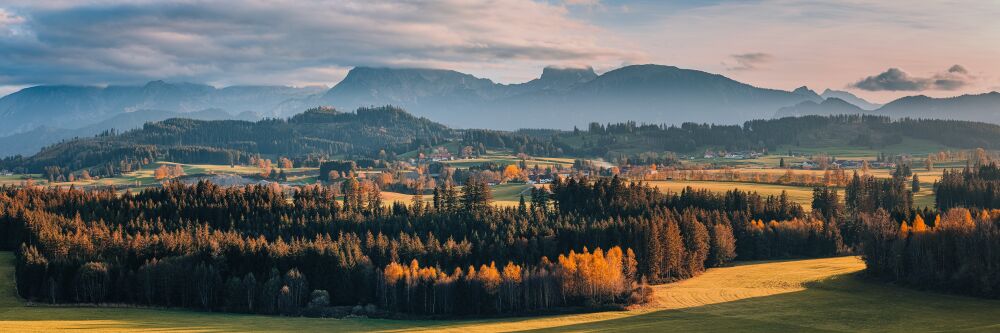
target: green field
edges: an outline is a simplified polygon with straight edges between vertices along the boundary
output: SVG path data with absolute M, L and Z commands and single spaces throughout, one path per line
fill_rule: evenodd
M 25 306 L 14 294 L 12 256 L 11 252 L 0 252 L 0 332 L 50 332 L 54 331 L 107 332 L 153 331 L 158 332 L 231 332 L 256 331 L 310 332 L 382 331 L 387 332 L 412 331 L 490 332 L 535 330 L 544 331 L 646 331 L 709 332 L 732 331 L 761 332 L 917 332 L 950 331 L 987 332 L 1000 330 L 1000 301 L 917 291 L 865 280 L 857 275 L 864 265 L 855 257 L 752 263 L 710 270 L 699 277 L 676 283 L 655 286 L 654 303 L 630 310 L 555 316 L 469 320 L 389 320 L 360 318 L 338 319 L 295 318 L 158 309 L 78 307 Z

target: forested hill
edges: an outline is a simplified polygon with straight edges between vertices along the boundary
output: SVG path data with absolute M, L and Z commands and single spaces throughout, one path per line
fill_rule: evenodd
M 834 150 L 845 147 L 880 149 L 918 140 L 952 149 L 970 149 L 975 148 L 1000 149 L 1000 126 L 986 123 L 950 120 L 912 119 L 893 120 L 886 116 L 854 115 L 835 115 L 831 116 L 810 116 L 748 121 L 741 125 L 721 125 L 686 123 L 679 126 L 666 126 L 628 122 L 605 124 L 592 123 L 587 129 L 569 132 L 549 133 L 538 131 L 526 131 L 525 133 L 539 133 L 538 138 L 548 138 L 569 155 L 603 157 L 612 160 L 622 157 L 655 156 L 664 152 L 698 153 L 706 149 L 725 149 L 729 151 L 775 149 L 783 146 Z
M 115 173 L 128 170 L 158 159 L 193 163 L 232 164 L 246 163 L 251 155 L 302 157 L 310 155 L 339 156 L 369 155 L 384 150 L 389 154 L 414 150 L 421 146 L 434 146 L 457 136 L 456 131 L 424 118 L 418 118 L 400 109 L 391 107 L 360 108 L 356 112 L 346 113 L 327 108 L 312 109 L 288 119 L 267 119 L 255 122 L 230 120 L 206 121 L 176 118 L 144 124 L 143 128 L 122 133 L 107 132 L 94 137 L 63 142 L 46 148 L 32 157 L 7 159 L 1 168 L 35 172 L 54 166 L 76 170 L 88 168 L 99 174 Z
M 395 160 L 397 154 L 419 151 L 432 154 L 432 147 L 446 146 L 452 155 L 469 146 L 478 154 L 490 150 L 503 150 L 537 156 L 601 157 L 616 161 L 619 157 L 670 156 L 664 152 L 693 154 L 707 149 L 746 150 L 772 150 L 784 147 L 803 147 L 834 150 L 847 147 L 878 149 L 918 141 L 950 149 L 1000 149 L 1000 125 L 964 121 L 911 119 L 893 120 L 888 117 L 855 115 L 811 116 L 749 121 L 741 125 L 717 125 L 686 123 L 680 126 L 641 124 L 630 122 L 607 124 L 592 123 L 586 130 L 524 130 L 513 132 L 474 129 L 456 130 L 424 118 L 418 118 L 397 107 L 362 108 L 349 113 L 327 108 L 312 109 L 288 119 L 267 119 L 255 122 L 227 120 L 211 121 L 176 119 L 147 123 L 142 128 L 122 133 L 107 132 L 94 137 L 67 141 L 45 148 L 35 156 L 9 158 L 0 162 L 0 168 L 19 172 L 42 173 L 54 167 L 64 172 L 86 169 L 93 175 L 112 175 L 132 170 L 157 160 L 204 164 L 247 164 L 253 156 L 275 159 L 286 157 L 307 165 L 320 159 L 359 158 Z

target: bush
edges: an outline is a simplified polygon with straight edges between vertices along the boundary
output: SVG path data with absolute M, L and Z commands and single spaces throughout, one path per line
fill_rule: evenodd
M 80 267 L 77 273 L 76 282 L 77 300 L 81 302 L 100 303 L 104 301 L 109 291 L 111 282 L 107 266 L 101 262 L 89 262 Z
M 310 300 L 308 304 L 308 308 L 318 308 L 325 307 L 330 305 L 330 297 L 329 293 L 325 290 L 313 290 L 310 296 Z

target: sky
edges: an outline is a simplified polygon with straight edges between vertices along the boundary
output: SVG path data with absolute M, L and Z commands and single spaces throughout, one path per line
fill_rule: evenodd
M 219 85 L 335 85 L 354 66 L 420 67 L 452 69 L 503 83 L 520 83 L 537 77 L 545 66 L 591 66 L 600 73 L 631 64 L 656 63 L 717 73 L 755 86 L 791 90 L 804 85 L 820 92 L 825 89 L 845 90 L 875 102 L 887 102 L 899 97 L 920 94 L 938 97 L 1000 91 L 1000 1 L 864 1 L 842 0 L 790 1 L 710 1 L 596 0 L 288 1 L 19 0 L 0 0 L 0 95 L 29 86 L 47 84 L 97 85 L 140 84 L 153 80 L 184 81 Z

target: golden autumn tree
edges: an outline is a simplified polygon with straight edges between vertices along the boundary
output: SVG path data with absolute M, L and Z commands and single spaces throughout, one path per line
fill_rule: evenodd
M 154 178 L 157 180 L 162 180 L 167 178 L 168 177 L 168 173 L 167 168 L 165 165 L 159 167 L 154 170 Z
M 518 288 L 522 282 L 522 268 L 512 262 L 508 262 L 508 264 L 504 267 L 501 275 L 502 281 L 502 302 L 499 309 L 502 311 L 504 302 L 508 307 L 511 308 L 515 307 L 518 299 Z
M 285 157 L 281 157 L 279 160 L 279 167 L 285 169 L 293 168 L 293 162 L 289 159 Z
M 924 232 L 928 230 L 928 227 L 925 222 L 921 215 L 917 214 L 912 224 L 912 231 L 917 233 Z
M 503 177 L 505 181 L 521 178 L 522 170 L 515 164 L 511 164 L 504 168 Z

